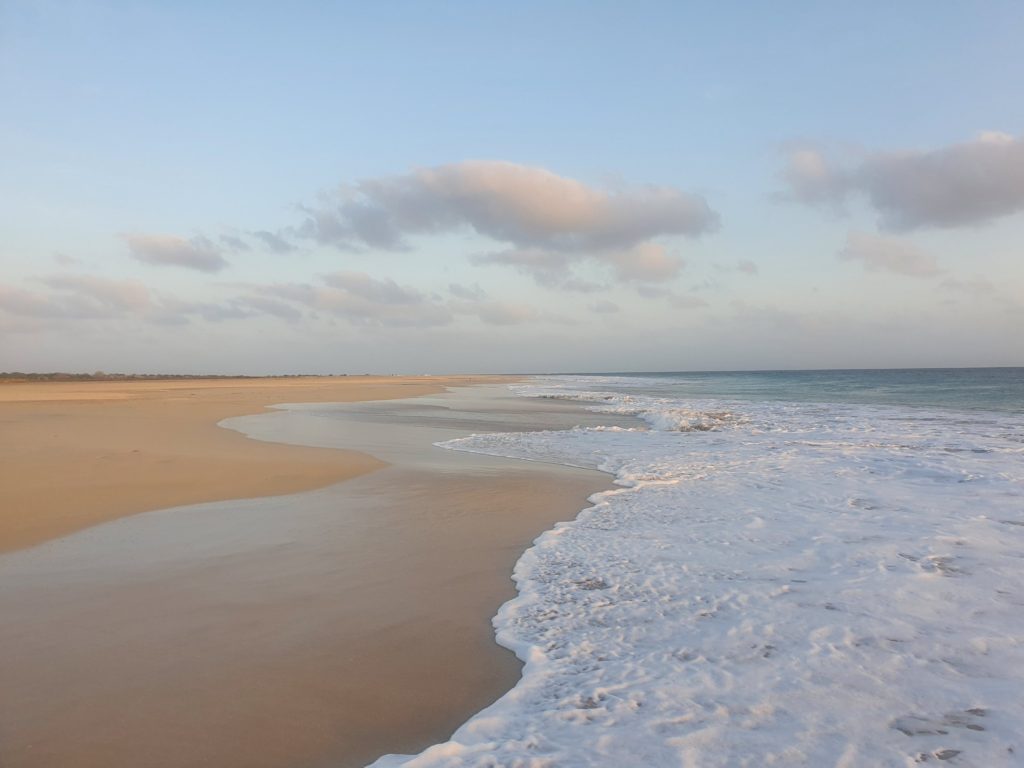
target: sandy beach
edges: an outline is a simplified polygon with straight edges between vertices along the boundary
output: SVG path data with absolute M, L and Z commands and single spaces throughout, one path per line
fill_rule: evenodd
M 521 670 L 513 655 L 495 644 L 490 620 L 501 603 L 514 596 L 510 569 L 533 539 L 556 522 L 574 517 L 591 493 L 608 487 L 608 477 L 596 472 L 447 451 L 431 444 L 478 430 L 563 428 L 590 418 L 573 405 L 515 399 L 492 379 L 361 379 L 327 381 L 162 383 L 25 387 L 6 389 L 4 444 L 6 477 L 26 480 L 16 487 L 22 506 L 44 517 L 34 525 L 4 519 L 6 547 L 51 540 L 0 556 L 0 679 L 0 763 L 7 768 L 215 766 L 219 767 L 362 766 L 387 752 L 412 752 L 445 738 L 466 719 L 514 685 Z M 228 416 L 258 412 L 267 403 L 400 398 L 466 384 L 450 393 L 341 406 L 306 405 L 213 425 Z M 170 505 L 221 497 L 236 499 L 163 510 Z M 147 450 L 158 427 L 168 437 Z M 75 462 L 87 462 L 94 471 L 75 470 Z M 23 439 L 32 453 L 16 450 Z
M 156 381 L 11 383 L 0 385 L 0 482 L 4 502 L 0 511 L 0 552 L 22 548 L 112 519 L 147 510 L 224 499 L 272 496 L 324 486 L 383 466 L 381 462 L 357 451 L 325 451 L 314 448 L 257 443 L 216 425 L 223 418 L 262 412 L 269 405 L 290 402 L 344 402 L 393 399 L 440 392 L 447 386 L 472 382 L 470 377 L 380 377 L 358 376 L 257 379 L 208 379 Z

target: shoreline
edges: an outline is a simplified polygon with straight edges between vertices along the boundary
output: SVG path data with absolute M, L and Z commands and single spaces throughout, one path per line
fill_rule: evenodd
M 274 405 L 290 402 L 320 403 L 389 400 L 444 392 L 447 387 L 486 381 L 515 381 L 515 376 L 347 376 L 323 377 L 46 382 L 13 382 L 0 385 L 0 486 L 5 500 L 0 515 L 0 554 L 36 545 L 118 518 L 164 508 L 215 501 L 285 495 L 326 486 L 382 468 L 386 463 L 355 448 L 329 450 L 305 446 L 261 443 L 218 425 L 227 418 L 264 413 Z
M 512 653 L 496 643 L 491 621 L 501 604 L 516 596 L 510 570 L 538 535 L 581 511 L 589 496 L 611 486 L 607 474 L 433 448 L 432 442 L 473 432 L 559 428 L 596 419 L 572 404 L 523 400 L 487 385 L 409 399 L 336 405 L 297 405 L 235 420 L 224 432 L 250 444 L 294 451 L 292 429 L 318 452 L 359 446 L 384 467 L 342 483 L 290 496 L 218 502 L 133 515 L 0 558 L 0 610 L 9 620 L 0 632 L 7 661 L 0 659 L 0 676 L 8 682 L 0 713 L 5 730 L 0 762 L 13 768 L 36 768 L 72 762 L 81 768 L 126 764 L 147 768 L 176 768 L 184 763 L 229 768 L 362 767 L 384 754 L 415 752 L 448 737 L 458 726 L 516 685 L 523 669 Z

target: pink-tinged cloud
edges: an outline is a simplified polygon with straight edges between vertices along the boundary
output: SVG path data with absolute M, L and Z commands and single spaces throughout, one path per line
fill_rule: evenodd
M 128 246 L 131 256 L 140 262 L 161 266 L 174 266 L 206 272 L 218 272 L 229 265 L 213 242 L 203 237 L 188 239 L 170 235 L 132 233 L 122 236 Z
M 652 238 L 665 235 L 696 236 L 717 228 L 718 216 L 701 196 L 670 187 L 650 185 L 606 191 L 540 168 L 499 161 L 470 161 L 415 170 L 405 175 L 364 180 L 344 187 L 326 197 L 321 206 L 306 209 L 307 219 L 298 233 L 324 243 L 346 248 L 400 249 L 406 247 L 406 236 L 444 232 L 468 227 L 485 236 L 517 247 L 567 252 L 594 249 L 626 249 Z

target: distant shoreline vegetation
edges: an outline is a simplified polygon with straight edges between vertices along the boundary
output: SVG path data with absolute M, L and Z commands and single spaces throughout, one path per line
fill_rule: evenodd
M 56 372 L 44 373 L 0 372 L 0 383 L 35 382 L 124 381 L 183 380 L 248 379 L 280 379 L 322 377 L 323 378 L 344 377 L 350 374 L 299 374 L 265 375 L 256 376 L 250 375 L 209 374 L 141 374 L 109 373 L 99 371 L 92 373 L 78 373 Z

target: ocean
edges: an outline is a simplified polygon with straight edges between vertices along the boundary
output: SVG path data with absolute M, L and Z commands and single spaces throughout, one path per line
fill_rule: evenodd
M 906 766 L 927 763 L 981 766 L 1024 766 L 1024 490 L 1024 368 L 987 369 L 706 373 L 545 376 L 511 387 L 521 397 L 575 401 L 594 413 L 617 417 L 614 423 L 563 430 L 480 434 L 439 443 L 443 448 L 598 469 L 614 475 L 617 489 L 596 495 L 578 517 L 541 535 L 513 572 L 520 596 L 503 606 L 494 620 L 498 640 L 526 662 L 520 684 L 441 743 L 416 756 L 387 756 L 375 766 Z M 621 416 L 635 417 L 635 426 L 621 426 Z
M 1024 412 L 1024 367 L 992 368 L 836 370 L 603 374 L 583 374 L 578 378 L 591 382 L 607 382 L 609 390 L 663 397 L 790 401 L 808 403 L 831 403 L 931 407 L 970 410 L 983 409 L 1016 413 Z

